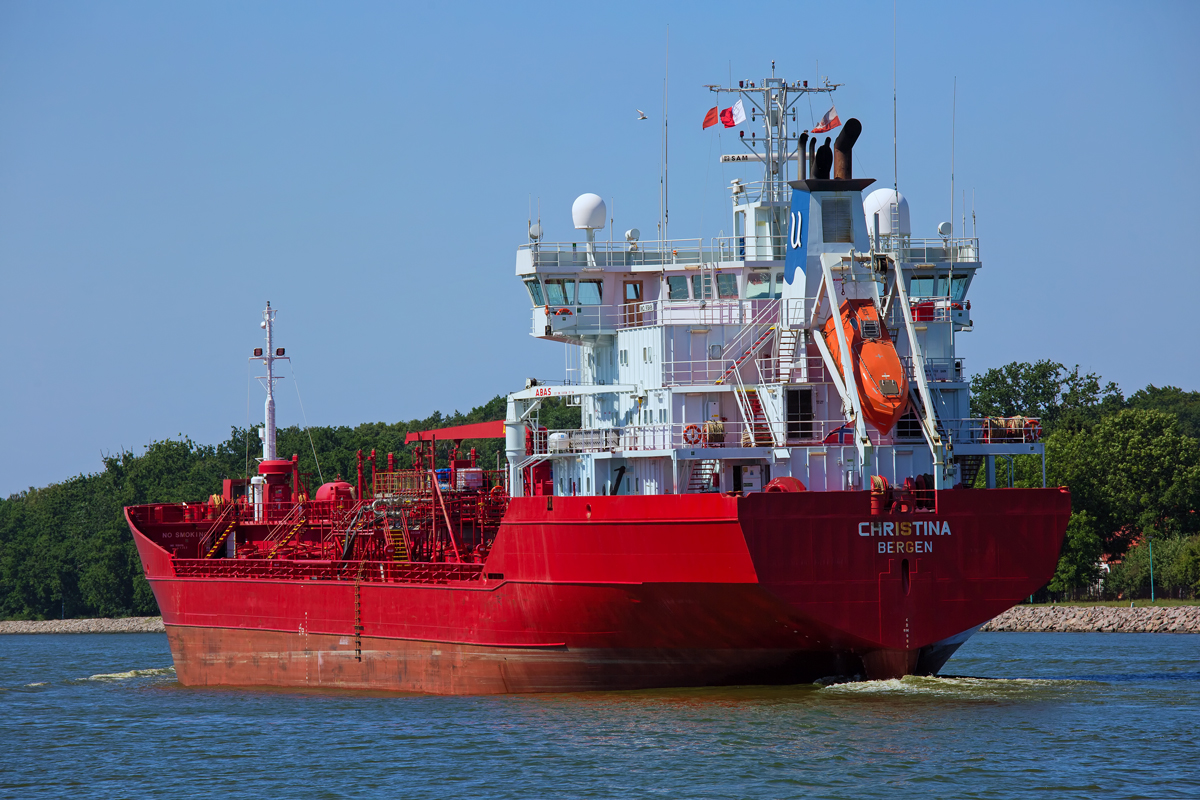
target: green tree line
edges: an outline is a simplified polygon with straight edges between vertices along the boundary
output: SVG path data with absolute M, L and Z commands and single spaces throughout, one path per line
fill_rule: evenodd
M 1176 387 L 1148 386 L 1126 398 L 1115 384 L 1051 361 L 1012 363 L 972 378 L 972 416 L 1028 416 L 1042 419 L 1046 456 L 1047 483 L 1071 488 L 1072 514 L 1063 551 L 1055 575 L 1041 595 L 1059 599 L 1095 596 L 1124 599 L 1150 596 L 1150 550 L 1153 554 L 1155 595 L 1194 598 L 1200 591 L 1200 392 L 1186 392 Z M 997 459 L 997 486 L 1041 486 L 1041 457 L 1017 455 L 1010 466 Z M 986 477 L 980 472 L 975 485 L 982 486 Z
M 253 475 L 262 449 L 257 428 L 234 427 L 226 441 L 216 445 L 200 445 L 187 438 L 153 442 L 141 453 L 125 451 L 103 458 L 103 470 L 0 499 L 0 619 L 29 619 L 155 615 L 158 611 L 122 513 L 123 506 L 151 503 L 199 502 L 220 491 L 222 478 Z M 467 413 L 434 414 L 425 419 L 394 423 L 369 423 L 351 427 L 279 428 L 276 449 L 281 458 L 299 454 L 300 472 L 310 474 L 310 488 L 340 476 L 353 483 L 357 476 L 357 451 L 376 451 L 378 469 L 385 469 L 387 453 L 394 452 L 399 469 L 411 467 L 411 448 L 403 444 L 408 432 L 504 419 L 507 399 L 498 396 Z M 541 425 L 552 428 L 578 428 L 580 423 L 579 409 L 548 399 L 539 411 Z M 464 452 L 474 444 L 481 467 L 494 468 L 504 448 L 501 438 L 464 442 Z M 451 443 L 438 443 L 440 463 L 445 463 Z

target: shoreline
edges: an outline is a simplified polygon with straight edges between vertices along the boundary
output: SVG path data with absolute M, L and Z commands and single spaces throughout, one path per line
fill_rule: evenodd
M 1143 606 L 1130 608 L 1121 606 L 1016 606 L 979 627 L 980 632 L 1069 632 L 1188 633 L 1200 633 L 1200 606 Z M 51 620 L 0 621 L 0 634 L 133 633 L 164 633 L 165 628 L 161 617 L 130 617 L 126 618 L 98 618 Z
M 22 620 L 0 621 L 0 634 L 54 634 L 77 633 L 164 633 L 165 629 L 161 616 L 154 617 L 102 618 L 84 618 L 57 620 Z
M 1138 607 L 1108 606 L 1052 606 L 1015 606 L 980 627 L 980 632 L 1067 632 L 1200 633 L 1200 606 L 1144 606 Z

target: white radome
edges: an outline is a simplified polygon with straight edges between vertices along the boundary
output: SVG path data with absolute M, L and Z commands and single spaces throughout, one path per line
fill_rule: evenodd
M 868 232 L 874 235 L 874 216 L 877 212 L 879 216 L 879 235 L 911 235 L 910 213 L 908 203 L 904 196 L 892 189 L 880 188 L 868 195 L 864 202 L 864 210 Z M 892 204 L 897 202 L 898 197 L 898 231 L 892 231 Z
M 585 193 L 576 198 L 572 207 L 572 216 L 575 229 L 603 229 L 606 225 L 607 211 L 606 204 L 600 196 L 592 193 Z

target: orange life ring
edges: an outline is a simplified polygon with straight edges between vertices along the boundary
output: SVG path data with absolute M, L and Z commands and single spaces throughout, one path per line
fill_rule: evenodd
M 1027 441 L 1032 442 L 1038 442 L 1041 436 L 1042 430 L 1039 421 L 1031 419 L 1026 421 L 1025 425 L 1025 429 L 1027 436 Z
M 554 313 L 555 316 L 568 316 L 573 315 L 573 312 L 568 308 L 558 308 Z
M 686 444 L 693 445 L 699 444 L 702 440 L 703 436 L 703 432 L 699 425 L 693 423 L 686 426 L 683 432 L 683 439 Z
M 495 485 L 490 491 L 490 495 L 493 501 L 500 501 L 506 497 L 506 489 L 501 485 Z

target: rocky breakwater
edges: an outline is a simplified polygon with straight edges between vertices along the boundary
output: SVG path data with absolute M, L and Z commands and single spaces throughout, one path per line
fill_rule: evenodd
M 1016 606 L 993 619 L 979 629 L 985 632 L 1079 632 L 1200 633 L 1200 606 L 1140 607 L 1071 606 Z
M 0 621 L 0 634 L 51 634 L 74 633 L 162 633 L 165 629 L 161 617 L 131 617 L 112 619 L 78 619 L 23 621 Z

